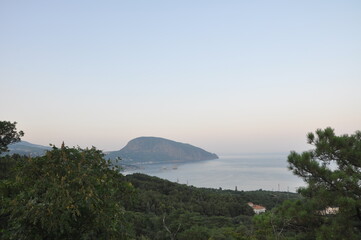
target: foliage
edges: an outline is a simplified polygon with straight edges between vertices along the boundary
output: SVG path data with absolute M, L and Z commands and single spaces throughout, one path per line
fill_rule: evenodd
M 252 228 L 252 221 L 253 211 L 246 203 L 252 201 L 258 204 L 267 205 L 270 209 L 278 205 L 287 199 L 299 199 L 299 195 L 290 193 L 263 191 L 253 191 L 249 192 L 200 188 L 179 184 L 142 174 L 126 175 L 126 180 L 132 183 L 136 190 L 135 199 L 131 204 L 125 205 L 127 212 L 128 222 L 131 222 L 133 226 L 133 233 L 137 238 L 144 237 L 151 239 L 202 239 L 202 237 L 208 237 L 205 239 L 251 239 L 253 235 Z M 171 233 L 166 230 L 163 223 L 163 219 L 165 219 L 165 224 Z
M 314 210 L 313 202 L 303 199 L 301 200 L 290 200 L 283 202 L 283 204 L 265 213 L 254 217 L 255 236 L 259 239 L 264 239 L 271 240 L 278 239 L 315 239 L 315 233 L 314 229 L 322 224 L 320 217 Z
M 128 201 L 128 194 L 132 192 L 131 184 L 125 182 L 122 175 L 118 173 L 117 169 L 110 169 L 109 163 L 104 160 L 102 152 L 94 148 L 82 150 L 63 146 L 59 149 L 54 146 L 52 151 L 48 151 L 44 157 L 27 158 L 20 162 L 16 169 L 14 178 L 9 178 L 2 181 L 2 190 L 11 188 L 11 193 L 3 194 L 1 205 L 5 206 L 1 212 L 1 217 L 7 217 L 7 229 L 3 229 L 3 239 L 121 239 L 126 237 L 126 231 L 127 227 L 124 218 L 124 211 L 122 203 Z
M 11 156 L 7 155 L 0 157 L 0 180 L 5 179 L 7 179 L 13 176 L 14 172 L 14 168 L 18 162 L 23 161 L 26 157 L 18 155 L 19 154 L 14 154 Z
M 334 217 L 326 217 L 319 214 L 320 198 L 310 198 L 306 189 L 301 191 L 307 198 L 302 198 L 297 194 L 257 190 L 251 192 L 200 188 L 179 184 L 142 174 L 124 176 L 108 162 L 104 160 L 104 153 L 94 148 L 89 149 L 70 148 L 63 146 L 59 149 L 55 147 L 44 156 L 32 158 L 16 155 L 0 157 L 0 239 L 7 239 L 176 239 L 244 240 L 249 239 L 326 239 L 330 235 L 336 240 L 340 231 L 349 231 L 345 236 L 353 239 L 355 235 L 354 227 L 358 227 L 354 220 L 348 227 L 336 224 L 342 221 L 349 221 L 349 215 L 340 214 Z M 253 210 L 246 204 L 250 202 L 266 206 L 269 211 L 265 214 L 254 216 Z M 343 203 L 357 205 L 357 200 L 348 197 Z M 331 195 L 324 191 L 316 196 L 330 197 Z M 21 131 L 13 136 L 13 141 L 23 135 Z M 15 122 L 12 127 L 16 134 Z M 353 209 L 341 208 L 349 211 Z
M 14 122 L 12 123 L 8 121 L 0 121 L 0 154 L 4 152 L 8 151 L 8 145 L 12 143 L 18 142 L 22 139 L 19 138 L 22 137 L 24 135 L 23 131 L 16 132 L 16 124 L 18 123 Z
M 334 217 L 325 219 L 324 223 L 317 231 L 317 236 L 321 239 L 335 239 L 341 236 L 345 237 L 345 230 L 350 239 L 359 239 L 361 236 L 361 150 L 361 132 L 359 131 L 352 135 L 346 135 L 336 136 L 333 129 L 327 127 L 324 131 L 320 129 L 316 131 L 316 135 L 312 133 L 308 133 L 308 143 L 314 145 L 316 149 L 300 154 L 291 152 L 288 159 L 290 167 L 296 175 L 300 176 L 308 183 L 308 187 L 300 190 L 300 193 L 314 202 L 316 206 L 316 210 L 320 213 L 327 207 L 336 207 L 340 209 Z M 329 235 L 325 236 L 325 232 L 329 232 Z M 335 225 L 339 226 L 336 229 Z
M 314 149 L 299 154 L 292 151 L 288 157 L 289 167 L 295 174 L 303 178 L 308 186 L 299 190 L 304 197 L 304 199 L 296 201 L 286 201 L 282 205 L 263 215 L 255 217 L 254 222 L 258 236 L 269 236 L 262 239 L 361 239 L 361 158 L 361 132 L 359 131 L 352 135 L 346 135 L 336 136 L 333 129 L 327 128 L 323 130 L 319 129 L 315 133 L 308 133 L 308 143 L 314 145 Z M 325 211 L 330 208 L 333 211 Z
M 252 223 L 253 210 L 246 203 L 250 201 L 273 208 L 287 199 L 298 199 L 299 195 L 282 192 L 256 191 L 249 192 L 213 189 L 205 189 L 179 184 L 142 174 L 129 175 L 125 177 L 110 169 L 108 164 L 102 158 L 101 152 L 93 148 L 85 150 L 63 147 L 59 149 L 55 148 L 43 157 L 32 158 L 15 155 L 5 157 L 0 159 L 12 162 L 12 166 L 18 166 L 6 174 L 1 182 L 0 189 L 3 196 L 1 205 L 6 206 L 2 211 L 0 220 L 4 220 L 0 226 L 3 230 L 1 237 L 5 239 L 17 238 L 32 239 L 64 239 L 68 238 L 83 239 L 109 239 L 113 237 L 135 239 L 230 239 L 251 239 L 255 236 Z

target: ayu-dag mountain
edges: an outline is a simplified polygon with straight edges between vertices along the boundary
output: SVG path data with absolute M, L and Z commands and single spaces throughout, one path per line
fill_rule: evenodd
M 187 144 L 156 137 L 140 137 L 132 140 L 124 147 L 120 150 L 106 153 L 105 158 L 113 160 L 119 157 L 121 161 L 117 163 L 123 167 L 124 174 L 129 174 L 139 172 L 169 180 L 174 182 L 185 183 L 199 187 L 207 187 L 214 188 L 233 189 L 236 185 L 239 189 L 246 190 L 252 190 L 261 188 L 270 190 L 275 189 L 295 191 L 296 187 L 303 185 L 302 181 L 292 174 L 287 168 L 287 153 L 281 154 L 244 154 L 218 157 L 217 155 L 206 151 L 200 148 Z M 24 141 L 9 145 L 9 152 L 2 154 L 19 154 L 34 157 L 44 155 L 47 150 L 51 150 L 51 147 L 34 144 Z
M 200 148 L 191 145 L 157 137 L 140 137 L 132 140 L 123 148 L 121 150 L 108 152 L 104 158 L 114 160 L 118 158 L 122 159 L 121 164 L 142 164 L 153 163 L 176 162 L 189 162 L 194 161 L 218 159 L 217 155 L 206 151 Z M 6 154 L 16 154 L 30 156 L 32 157 L 44 155 L 47 150 L 51 150 L 51 147 L 44 146 L 30 143 L 25 141 L 20 142 L 9 145 L 9 152 Z
M 128 143 L 125 147 L 118 151 L 109 152 L 106 156 L 106 158 L 113 160 L 119 157 L 122 161 L 121 162 L 125 164 L 137 164 L 141 163 L 144 164 L 155 163 L 178 162 L 189 162 L 205 160 L 209 160 L 218 159 L 218 156 L 216 154 L 208 152 L 198 147 L 193 146 L 189 144 L 183 143 L 178 142 L 166 139 L 157 137 L 140 137 L 132 140 Z

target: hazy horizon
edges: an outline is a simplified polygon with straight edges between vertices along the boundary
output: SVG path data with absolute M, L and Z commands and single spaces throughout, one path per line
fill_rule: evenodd
M 0 84 L 1 120 L 18 122 L 17 129 L 25 132 L 24 141 L 47 146 L 51 143 L 59 146 L 63 141 L 70 146 L 89 147 L 93 145 L 105 151 L 118 150 L 133 138 L 144 136 L 156 136 L 194 145 L 219 155 L 226 154 L 302 151 L 311 148 L 306 143 L 306 134 L 319 128 L 333 127 L 337 134 L 351 134 L 361 129 L 361 1 L 208 1 L 164 1 L 63 1 L 59 2 L 39 1 L 4 1 L 0 3 Z

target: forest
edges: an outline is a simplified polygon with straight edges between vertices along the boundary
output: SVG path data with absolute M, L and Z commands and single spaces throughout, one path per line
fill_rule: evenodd
M 71 148 L 62 144 L 59 148 L 55 146 L 43 156 L 31 157 L 16 155 L 5 155 L 0 158 L 0 239 L 172 239 L 187 240 L 198 239 L 228 240 L 236 239 L 361 239 L 361 172 L 361 131 L 351 135 L 336 136 L 331 127 L 308 134 L 307 139 L 308 143 L 314 146 L 313 150 L 301 153 L 291 152 L 288 157 L 289 168 L 297 175 L 303 178 L 308 185 L 297 193 L 262 191 L 240 191 L 198 188 L 176 183 L 142 174 L 122 175 L 118 167 L 105 160 L 102 152 L 94 147 L 89 149 Z M 0 126 L 0 152 L 6 153 L 8 144 L 19 141 L 25 133 L 16 130 L 16 123 L 1 121 Z M 252 202 L 266 207 L 266 213 L 256 214 L 247 202 Z M 329 167 L 332 162 L 338 167 Z

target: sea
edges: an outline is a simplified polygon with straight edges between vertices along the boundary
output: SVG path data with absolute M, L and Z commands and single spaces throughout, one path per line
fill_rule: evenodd
M 126 169 L 123 174 L 143 173 L 148 175 L 157 177 L 182 184 L 186 184 L 191 186 L 207 188 L 238 190 L 239 191 L 265 190 L 289 192 L 296 192 L 298 188 L 306 185 L 301 178 L 293 174 L 288 168 L 287 153 L 271 154 L 247 154 L 227 155 L 219 156 L 220 159 L 190 162 L 164 163 L 145 164 L 136 169 Z

